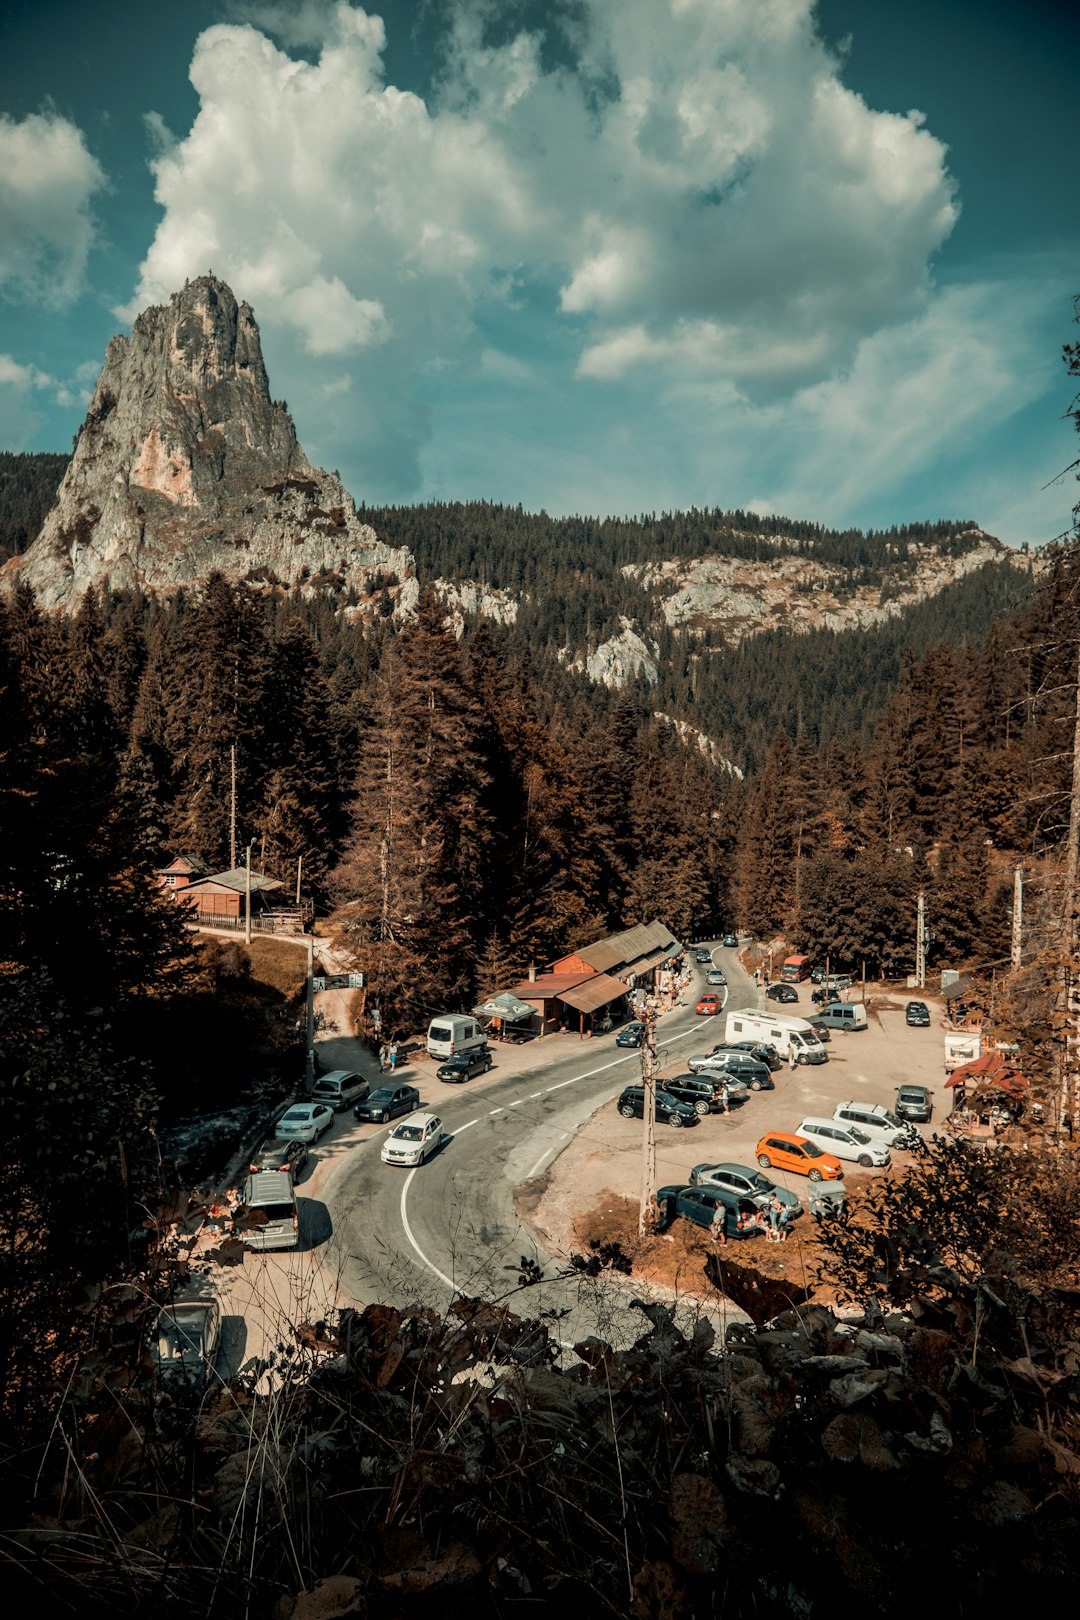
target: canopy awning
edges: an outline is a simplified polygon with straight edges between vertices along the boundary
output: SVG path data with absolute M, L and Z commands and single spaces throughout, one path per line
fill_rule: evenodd
M 512 1022 L 522 1021 L 533 1017 L 537 1010 L 534 1006 L 521 1000 L 511 992 L 504 992 L 473 1008 L 473 1015 L 477 1017 L 497 1017 Z
M 945 1082 L 946 1088 L 962 1087 L 997 1091 L 1014 1098 L 1021 1096 L 1028 1086 L 1029 1080 L 1017 1069 L 995 1052 L 987 1054 L 955 1069 Z
M 606 974 L 602 974 L 575 988 L 560 993 L 559 999 L 582 1013 L 590 1013 L 627 994 L 628 987 L 622 980 Z

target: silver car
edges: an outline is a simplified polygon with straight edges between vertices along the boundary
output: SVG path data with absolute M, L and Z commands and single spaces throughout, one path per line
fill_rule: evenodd
M 158 1314 L 151 1337 L 151 1356 L 158 1375 L 169 1383 L 180 1381 L 196 1387 L 205 1384 L 213 1370 L 220 1342 L 221 1321 L 218 1300 L 205 1298 L 179 1302 L 164 1308 Z
M 695 1186 L 715 1186 L 764 1206 L 774 1194 L 780 1202 L 791 1211 L 792 1217 L 802 1212 L 803 1206 L 797 1195 L 779 1186 L 758 1169 L 736 1163 L 709 1164 L 704 1162 L 693 1167 L 690 1173 L 690 1183 Z

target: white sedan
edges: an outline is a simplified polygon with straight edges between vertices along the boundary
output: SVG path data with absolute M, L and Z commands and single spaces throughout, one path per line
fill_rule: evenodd
M 446 1136 L 441 1120 L 437 1115 L 427 1112 L 414 1114 L 408 1120 L 401 1122 L 386 1139 L 381 1150 L 381 1158 L 385 1163 L 407 1166 L 421 1165 L 430 1156 L 436 1152 Z
M 279 1118 L 273 1129 L 273 1135 L 280 1140 L 293 1140 L 308 1143 L 316 1141 L 321 1134 L 332 1127 L 335 1117 L 334 1110 L 324 1103 L 295 1103 Z

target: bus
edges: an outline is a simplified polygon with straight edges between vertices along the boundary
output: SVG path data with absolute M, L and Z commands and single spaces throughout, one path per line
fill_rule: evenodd
M 811 965 L 809 956 L 804 954 L 795 954 L 786 958 L 781 966 L 780 979 L 785 982 L 794 983 L 802 982 L 810 977 Z

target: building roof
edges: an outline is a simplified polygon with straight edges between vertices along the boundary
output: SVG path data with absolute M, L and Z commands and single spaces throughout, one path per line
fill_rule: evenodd
M 601 974 L 561 994 L 559 999 L 582 1013 L 590 1013 L 627 993 L 628 987 L 622 980 L 605 974 Z
M 208 874 L 187 886 L 188 893 L 204 885 L 214 884 L 220 887 L 243 894 L 247 891 L 248 873 L 246 867 L 220 873 Z M 283 889 L 284 885 L 279 881 L 252 870 L 250 874 L 250 886 L 252 892 L 266 892 Z
M 599 973 L 625 968 L 638 972 L 645 971 L 645 963 L 640 960 L 647 957 L 652 959 L 650 965 L 655 965 L 682 948 L 665 923 L 655 919 L 648 923 L 638 925 L 578 950 L 576 954 Z
M 523 1000 L 540 999 L 547 1000 L 563 996 L 565 992 L 591 980 L 596 976 L 590 972 L 568 972 L 537 975 L 536 980 L 525 980 L 511 987 L 509 993 Z
M 176 871 L 205 874 L 207 870 L 205 863 L 197 856 L 191 853 L 185 852 L 173 857 L 167 865 L 157 869 L 158 875 L 164 875 Z

